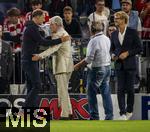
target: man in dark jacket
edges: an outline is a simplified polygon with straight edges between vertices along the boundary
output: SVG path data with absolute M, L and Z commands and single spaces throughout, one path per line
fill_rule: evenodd
M 115 62 L 115 66 L 117 73 L 118 89 L 117 94 L 118 98 L 118 102 L 120 111 L 120 116 L 121 114 L 120 120 L 126 120 L 130 119 L 133 113 L 134 99 L 134 84 L 135 78 L 136 64 L 136 55 L 140 53 L 142 48 L 141 47 L 141 42 L 139 37 L 137 31 L 128 27 L 127 26 L 128 21 L 128 17 L 126 13 L 122 11 L 118 11 L 120 12 L 115 13 L 114 18 L 115 24 L 118 28 L 118 30 L 114 31 L 111 36 L 112 48 L 112 60 L 116 61 Z M 125 94 L 127 91 L 127 101 L 125 101 Z
M 1 39 L 2 37 L 2 27 L 0 24 L 0 94 L 8 93 L 9 91 L 9 83 L 12 71 L 12 64 L 13 62 L 12 57 L 12 53 L 10 45 Z
M 43 23 L 44 19 L 44 15 L 42 10 L 40 9 L 36 9 L 38 10 L 33 11 L 32 16 L 32 21 L 28 21 L 25 26 L 26 26 L 25 29 L 23 36 L 22 56 L 22 66 L 26 76 L 27 95 L 26 100 L 25 107 L 38 107 L 38 101 L 37 99 L 39 91 L 41 88 L 40 72 L 39 71 L 38 62 L 32 62 L 32 59 L 31 59 L 33 55 L 38 53 L 38 49 L 40 45 L 47 46 L 53 46 L 53 45 L 61 43 L 70 39 L 71 38 L 67 36 L 63 37 L 63 35 L 61 38 L 53 40 L 43 38 L 40 34 L 39 29 L 39 25 L 41 25 Z

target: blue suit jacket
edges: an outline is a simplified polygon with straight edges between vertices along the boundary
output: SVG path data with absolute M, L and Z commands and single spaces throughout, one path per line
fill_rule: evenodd
M 141 41 L 136 30 L 132 29 L 127 27 L 125 35 L 122 46 L 119 41 L 118 35 L 119 31 L 117 30 L 112 33 L 111 40 L 111 49 L 112 53 L 119 57 L 119 55 L 123 52 L 127 51 L 129 52 L 129 56 L 126 59 L 122 60 L 118 59 L 115 63 L 115 68 L 118 70 L 122 68 L 125 69 L 129 69 L 133 70 L 136 69 L 136 59 L 135 55 L 139 54 L 142 50 L 141 43 Z

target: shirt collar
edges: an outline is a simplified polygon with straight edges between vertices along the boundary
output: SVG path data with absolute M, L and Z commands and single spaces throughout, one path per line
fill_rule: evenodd
M 126 24 L 124 32 L 121 34 L 120 29 L 119 32 L 120 34 L 124 36 L 126 32 L 127 26 Z
M 102 30 L 101 32 L 96 33 L 96 34 L 91 36 L 91 38 L 94 38 L 95 37 L 103 34 Z

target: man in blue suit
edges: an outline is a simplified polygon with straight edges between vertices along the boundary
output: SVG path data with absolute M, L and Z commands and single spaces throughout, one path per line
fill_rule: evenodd
M 112 46 L 112 60 L 116 61 L 115 62 L 115 66 L 117 74 L 118 88 L 117 94 L 118 98 L 118 102 L 120 111 L 120 120 L 127 120 L 131 118 L 132 117 L 134 102 L 134 85 L 135 77 L 136 65 L 136 60 L 135 56 L 141 52 L 141 43 L 140 39 L 136 30 L 132 29 L 127 27 L 128 19 L 128 17 L 126 13 L 122 11 L 120 11 L 114 14 L 114 20 L 115 24 L 118 28 L 119 29 L 113 32 L 111 38 Z M 125 94 L 127 91 L 127 101 L 125 101 Z

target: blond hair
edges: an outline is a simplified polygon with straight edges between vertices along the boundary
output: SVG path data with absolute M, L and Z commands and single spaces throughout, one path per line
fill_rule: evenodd
M 124 19 L 126 24 L 128 23 L 129 17 L 130 16 L 126 15 L 128 14 L 123 11 L 118 11 L 120 12 L 116 12 L 114 15 L 114 16 L 118 16 L 122 19 Z

